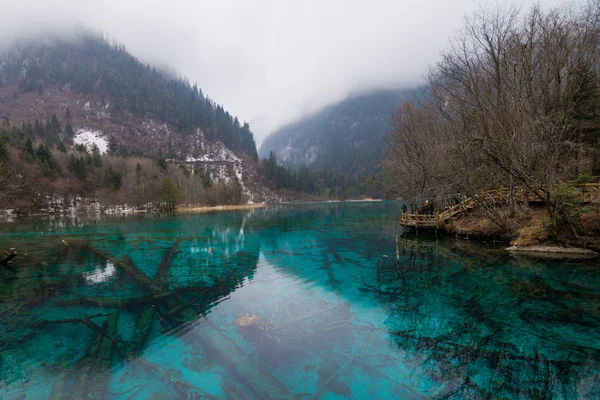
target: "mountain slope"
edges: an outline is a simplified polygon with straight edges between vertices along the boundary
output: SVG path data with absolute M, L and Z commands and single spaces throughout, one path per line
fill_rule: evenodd
M 0 163 L 7 172 L 8 185 L 19 190 L 12 196 L 10 206 L 18 208 L 26 196 L 65 198 L 69 196 L 93 197 L 114 204 L 138 204 L 155 201 L 163 179 L 170 178 L 181 188 L 181 201 L 190 204 L 229 204 L 246 200 L 257 202 L 281 200 L 277 195 L 263 185 L 256 169 L 257 153 L 253 135 L 248 124 L 243 124 L 187 81 L 173 77 L 139 61 L 120 46 L 111 45 L 101 37 L 86 33 L 81 33 L 69 40 L 53 38 L 18 44 L 0 55 Z
M 389 131 L 389 120 L 392 113 L 401 102 L 413 99 L 415 94 L 410 90 L 382 90 L 351 97 L 343 101 L 328 107 L 318 113 L 281 128 L 266 138 L 261 147 L 259 153 L 260 158 L 268 157 L 270 152 L 274 152 L 277 160 L 292 168 L 307 166 L 314 170 L 321 169 L 357 176 L 366 176 L 376 172 L 378 161 L 382 158 L 385 144 L 384 137 Z
M 199 127 L 209 140 L 219 140 L 232 150 L 244 153 L 255 159 L 257 154 L 253 136 L 248 124 L 243 124 L 203 94 L 201 90 L 184 80 L 175 78 L 144 64 L 128 53 L 123 46 L 112 45 L 102 37 L 87 33 L 79 33 L 75 39 L 68 40 L 55 38 L 19 44 L 0 56 L 0 89 L 4 89 L 3 100 L 18 100 L 21 95 L 36 93 L 42 98 L 45 92 L 54 90 L 50 96 L 58 97 L 72 95 L 85 98 L 85 110 L 103 114 L 113 120 L 129 120 L 144 119 L 166 124 L 170 132 L 183 135 L 193 135 Z M 3 105 L 0 117 L 9 117 L 11 121 L 20 123 L 33 118 L 29 109 L 23 116 L 17 108 Z M 178 148 L 171 143 L 169 148 L 162 150 L 176 152 L 185 148 L 184 144 Z M 150 153 L 157 150 L 157 145 L 140 151 Z M 124 137 L 123 142 L 129 142 L 135 150 L 135 141 Z M 50 98 L 41 101 L 51 102 Z

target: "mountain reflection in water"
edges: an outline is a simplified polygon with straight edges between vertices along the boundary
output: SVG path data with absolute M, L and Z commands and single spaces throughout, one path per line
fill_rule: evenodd
M 413 236 L 399 240 L 400 263 L 395 263 L 398 202 L 273 206 L 249 211 L 173 217 L 91 221 L 33 220 L 0 226 L 1 248 L 16 247 L 22 254 L 10 267 L 0 268 L 0 398 L 222 399 L 337 398 L 372 399 L 596 398 L 600 397 L 599 346 L 600 276 L 597 263 L 519 260 L 493 248 L 477 247 L 464 242 Z

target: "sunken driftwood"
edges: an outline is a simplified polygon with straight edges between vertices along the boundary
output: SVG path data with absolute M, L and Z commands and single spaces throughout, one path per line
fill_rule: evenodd
M 110 255 L 96 248 L 82 242 L 76 241 L 68 241 L 63 240 L 63 244 L 68 248 L 75 249 L 84 249 L 105 260 L 110 262 L 118 268 L 122 270 L 129 275 L 142 287 L 147 290 L 156 294 L 158 287 L 151 279 L 137 268 L 127 256 L 124 261 L 113 257 Z
M 104 308 L 129 308 L 138 305 L 143 305 L 152 304 L 160 301 L 166 298 L 174 296 L 178 296 L 190 293 L 194 294 L 200 292 L 204 293 L 206 289 L 200 289 L 192 287 L 187 287 L 183 288 L 179 288 L 155 294 L 144 296 L 121 298 L 102 296 L 80 296 L 76 299 L 62 300 L 54 301 L 54 304 L 60 306 L 79 306 L 83 305 L 88 306 L 96 306 Z
M 56 400 L 61 400 L 73 398 L 106 398 L 108 395 L 108 382 L 111 358 L 112 351 L 114 347 L 116 334 L 116 327 L 118 316 L 116 313 L 109 314 L 101 327 L 98 327 L 98 334 L 89 346 L 84 356 L 80 359 L 70 368 L 65 368 L 57 377 L 54 382 L 49 399 Z
M 512 246 L 505 249 L 512 254 L 525 255 L 550 258 L 594 258 L 598 256 L 598 253 L 588 249 L 554 246 Z
M 142 352 L 143 346 L 147 337 L 148 333 L 153 317 L 153 307 L 145 307 L 142 311 L 138 316 L 132 337 L 129 346 L 127 353 L 127 357 L 139 357 Z
M 181 238 L 178 238 L 173 244 L 159 266 L 158 270 L 155 277 L 154 281 L 157 282 L 165 281 L 167 278 L 171 264 L 176 257 L 178 253 L 178 248 L 180 241 L 181 243 Z
M 17 252 L 16 249 L 12 248 L 7 251 L 4 252 L 5 256 L 1 259 L 0 260 L 0 265 L 4 265 L 8 264 L 11 260 L 17 256 Z
M 208 323 L 203 323 L 198 325 L 191 331 L 192 335 L 183 336 L 192 340 L 194 344 L 200 343 L 220 356 L 224 363 L 231 367 L 239 377 L 244 377 L 249 387 L 261 398 L 284 399 L 292 399 L 293 395 L 288 391 L 286 387 L 267 371 L 257 368 L 256 363 L 234 342 Z M 170 291 L 167 282 L 167 278 L 171 264 L 177 254 L 178 241 L 171 247 L 161 263 L 155 279 L 151 279 L 139 270 L 129 257 L 118 259 L 94 247 L 79 241 L 62 241 L 66 247 L 76 252 L 81 250 L 90 252 L 98 257 L 111 262 L 118 268 L 133 278 L 139 286 L 146 290 L 152 296 L 162 296 Z M 146 308 L 139 317 L 136 328 L 140 331 L 146 331 L 149 324 L 148 318 L 153 314 L 164 324 L 163 329 L 167 326 L 165 320 L 174 318 L 186 324 L 193 324 L 198 321 L 198 313 L 191 304 L 186 307 L 179 307 L 185 302 L 176 292 L 165 296 L 163 301 L 170 311 L 166 313 L 160 311 L 157 306 L 151 307 L 152 313 Z M 127 355 L 135 355 L 143 346 L 143 338 L 140 343 L 136 343 L 127 351 Z M 198 388 L 188 387 L 193 392 L 199 392 Z

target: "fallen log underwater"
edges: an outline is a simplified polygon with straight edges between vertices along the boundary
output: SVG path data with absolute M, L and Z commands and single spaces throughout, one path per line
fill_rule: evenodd
M 209 351 L 219 356 L 225 365 L 250 388 L 253 393 L 260 398 L 277 399 L 294 399 L 293 394 L 280 382 L 272 375 L 258 366 L 238 345 L 206 321 L 197 324 L 199 315 L 190 303 L 187 307 L 179 307 L 186 303 L 180 295 L 169 290 L 167 279 L 170 267 L 177 254 L 178 240 L 171 247 L 163 259 L 154 280 L 150 278 L 139 270 L 127 255 L 122 260 L 89 245 L 78 241 L 63 241 L 63 245 L 75 251 L 80 250 L 87 251 L 111 263 L 128 275 L 154 299 L 163 303 L 168 307 L 169 311 L 161 312 L 156 304 L 151 307 L 144 308 L 138 317 L 134 331 L 137 338 L 132 337 L 128 350 L 124 352 L 125 356 L 130 357 L 140 353 L 145 343 L 153 310 L 162 319 L 170 320 L 176 326 L 182 323 L 187 325 L 191 328 L 181 337 L 191 345 L 196 345 L 200 343 Z M 185 390 L 197 391 L 204 396 L 208 395 L 194 386 L 182 380 L 178 380 L 179 384 L 188 388 Z M 232 272 L 234 278 L 239 278 L 239 274 Z M 224 282 L 226 277 L 217 281 Z
M 178 238 L 173 244 L 161 262 L 155 276 L 154 281 L 158 283 L 166 281 L 171 265 L 173 261 L 176 257 L 178 253 L 178 247 L 181 241 L 181 238 Z
M 118 317 L 118 313 L 111 313 L 106 319 L 99 333 L 89 346 L 86 352 L 71 368 L 62 370 L 55 379 L 51 391 L 49 399 L 53 400 L 62 400 L 76 398 L 102 399 L 107 398 L 108 385 L 112 353 L 115 343 L 114 339 Z
M 30 329 L 31 328 L 37 329 L 57 324 L 78 323 L 86 323 L 83 321 L 88 321 L 94 318 L 105 317 L 112 314 L 107 314 L 99 313 L 93 315 L 77 318 L 72 318 L 57 320 L 46 320 L 35 322 L 29 325 Z
M 68 241 L 63 240 L 62 242 L 66 247 L 71 248 L 75 247 L 76 248 L 84 249 L 107 261 L 108 261 L 123 271 L 131 277 L 144 289 L 151 292 L 156 292 L 159 288 L 157 284 L 134 265 L 129 257 L 125 257 L 124 261 L 113 257 L 110 255 L 96 248 L 79 241 Z
M 200 299 L 207 294 L 207 288 L 185 287 L 181 288 L 177 288 L 163 292 L 144 296 L 132 297 L 124 297 L 92 296 L 80 296 L 75 299 L 52 301 L 56 306 L 93 306 L 105 308 L 115 308 L 122 309 L 134 307 L 138 305 L 144 305 L 156 303 L 166 298 L 174 296 L 179 296 L 190 293 L 193 294 L 200 293 L 195 299 Z
M 495 392 L 506 391 L 514 397 L 539 398 L 552 398 L 548 388 L 540 388 L 535 385 L 525 385 L 521 374 L 510 368 L 509 363 L 521 363 L 533 369 L 538 375 L 541 371 L 540 367 L 545 369 L 546 373 L 560 376 L 566 368 L 575 366 L 585 368 L 586 360 L 577 361 L 548 359 L 539 353 L 532 356 L 504 351 L 493 347 L 494 343 L 492 339 L 494 333 L 475 342 L 467 344 L 461 344 L 451 338 L 452 333 L 436 337 L 421 336 L 406 332 L 396 331 L 389 331 L 390 334 L 405 341 L 405 349 L 409 341 L 414 343 L 407 346 L 414 349 L 415 354 L 420 354 L 425 358 L 424 362 L 433 364 L 429 372 L 433 379 L 441 381 L 453 376 L 459 380 L 453 386 L 452 381 L 444 387 L 440 386 L 440 391 L 432 397 L 437 398 L 453 398 L 457 396 L 466 397 L 466 393 L 458 393 L 464 390 L 476 390 L 482 398 L 497 398 L 490 390 L 474 382 L 466 365 L 473 360 L 485 360 L 502 379 L 496 379 L 489 384 Z M 447 360 L 461 360 L 458 366 Z M 554 376 L 549 376 L 544 379 L 548 381 Z
M 206 321 L 205 322 L 197 324 L 182 337 L 186 338 L 191 335 L 206 347 L 211 352 L 219 355 L 226 365 L 234 371 L 237 376 L 244 379 L 249 387 L 254 391 L 259 398 L 274 399 L 293 399 L 293 395 L 278 381 L 269 373 L 263 370 L 236 344 Z M 179 310 L 171 315 L 178 316 L 185 323 L 195 323 L 198 319 L 198 314 L 190 307 Z M 182 298 L 170 297 L 164 302 L 169 306 L 171 310 L 175 310 L 178 305 L 182 303 Z M 163 271 L 162 275 L 157 275 L 157 278 L 163 278 L 168 272 L 168 268 L 164 267 L 167 271 Z M 165 257 L 165 259 L 171 258 L 173 247 Z M 190 341 L 193 345 L 196 341 Z
M 109 384 L 112 354 L 115 343 L 114 336 L 115 338 L 118 318 L 118 313 L 114 313 L 108 316 L 102 328 L 103 332 L 102 339 L 96 355 L 94 364 L 89 372 L 87 381 L 79 379 L 79 384 L 76 393 L 81 394 L 82 397 L 104 399 L 106 398 Z
M 53 400 L 61 400 L 73 398 L 106 398 L 108 394 L 107 390 L 110 373 L 111 355 L 115 347 L 124 360 L 135 360 L 137 365 L 157 375 L 162 382 L 173 390 L 180 398 L 218 400 L 218 397 L 212 396 L 194 385 L 180 378 L 175 377 L 161 367 L 142 359 L 141 355 L 153 317 L 155 309 L 151 306 L 144 308 L 138 316 L 130 342 L 126 343 L 121 340 L 116 333 L 118 314 L 98 314 L 80 318 L 73 318 L 51 321 L 41 321 L 32 325 L 39 328 L 53 324 L 82 323 L 97 333 L 96 338 L 92 341 L 84 355 L 70 368 L 66 368 L 66 361 L 57 367 L 61 371 L 55 379 L 50 396 Z M 107 315 L 107 319 L 102 327 L 97 326 L 90 319 Z M 144 385 L 138 385 L 137 390 L 130 397 L 136 394 Z M 165 297 L 163 292 L 152 298 Z M 104 253 L 98 252 L 93 252 L 98 255 Z M 170 297 L 175 295 L 169 291 Z
M 11 260 L 17 256 L 17 253 L 15 249 L 13 248 L 12 248 L 7 251 L 4 252 L 5 256 L 1 259 L 0 260 L 0 265 L 7 265 Z
M 367 342 L 351 355 L 348 361 L 337 369 L 326 379 L 324 381 L 317 389 L 311 399 L 317 400 L 321 398 L 328 390 L 329 384 L 337 378 L 345 369 L 349 368 L 359 354 L 368 344 Z

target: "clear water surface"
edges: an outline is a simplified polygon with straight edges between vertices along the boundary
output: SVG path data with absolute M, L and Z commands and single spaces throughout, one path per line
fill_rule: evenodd
M 466 399 L 510 398 L 515 399 L 600 399 L 600 266 L 596 263 L 520 260 L 492 248 L 475 247 L 465 241 L 410 236 L 399 241 L 400 262 L 395 264 L 398 203 L 269 206 L 262 210 L 175 217 L 91 221 L 69 220 L 32 220 L 0 226 L 0 248 L 16 247 L 23 254 L 9 267 L 0 267 L 0 399 L 66 399 L 89 398 L 132 399 L 304 399 Z

